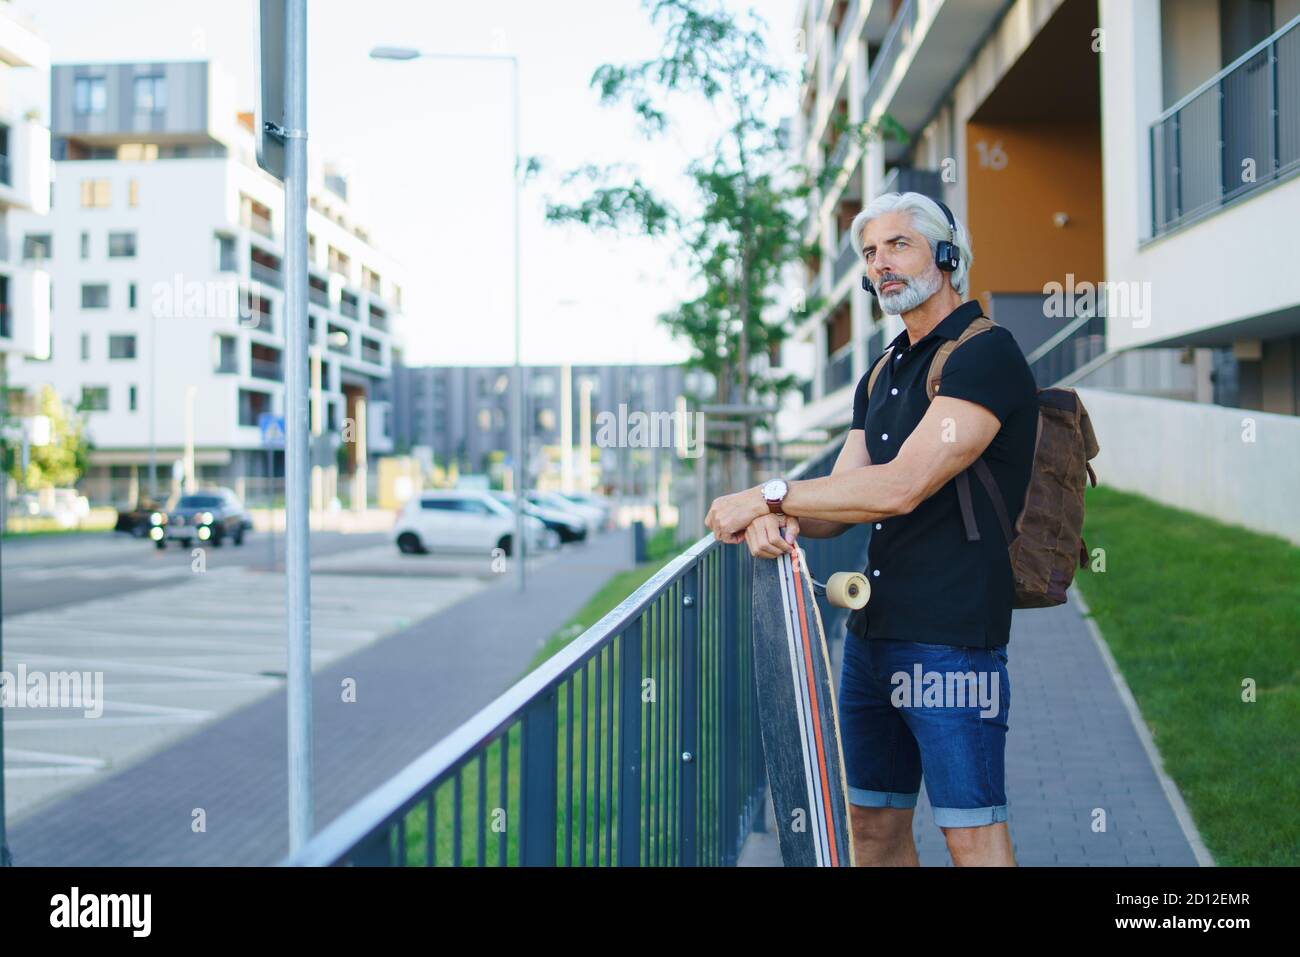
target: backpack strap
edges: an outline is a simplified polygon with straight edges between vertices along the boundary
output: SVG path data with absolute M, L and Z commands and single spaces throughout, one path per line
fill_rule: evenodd
M 995 327 L 997 323 L 982 315 L 972 320 L 956 340 L 948 340 L 940 347 L 931 363 L 927 376 L 927 397 L 931 402 L 938 391 L 943 367 L 954 350 L 973 336 Z

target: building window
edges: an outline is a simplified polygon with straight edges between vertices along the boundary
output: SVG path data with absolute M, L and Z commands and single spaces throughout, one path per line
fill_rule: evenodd
M 137 302 L 138 298 L 137 293 L 137 284 L 133 282 L 128 285 L 128 308 L 133 309 L 137 308 Z
M 136 359 L 136 335 L 109 335 L 109 359 Z
M 41 261 L 49 260 L 52 254 L 52 238 L 50 234 L 28 234 L 24 237 L 23 250 L 23 256 L 24 260 Z
M 105 111 L 106 103 L 106 83 L 104 77 L 77 77 L 74 81 L 74 111 L 80 114 L 101 114 Z
M 108 208 L 111 204 L 111 181 L 107 178 L 87 178 L 81 180 L 81 206 L 85 208 Z
M 90 254 L 90 236 L 88 232 L 83 231 L 80 235 L 80 255 L 83 260 L 89 258 Z
M 107 386 L 83 386 L 81 402 L 79 408 L 84 411 L 107 411 L 109 407 L 109 390 Z
M 113 258 L 133 258 L 137 255 L 136 232 L 110 232 L 108 236 L 108 257 Z
M 80 337 L 80 356 L 82 361 L 87 361 L 90 357 L 90 346 L 89 335 L 83 332 Z
M 217 335 L 215 340 L 216 344 L 216 364 L 215 371 L 219 373 L 238 373 L 237 342 L 234 337 L 225 335 Z
M 135 177 L 128 180 L 128 206 L 133 208 L 138 206 L 139 200 L 139 192 L 138 181 Z
M 136 385 L 130 385 L 128 389 L 128 404 L 130 412 L 136 412 L 138 405 L 138 391 Z
M 81 288 L 81 305 L 83 309 L 104 309 L 109 307 L 109 288 L 107 284 L 83 284 Z
M 218 234 L 216 236 L 218 251 L 218 270 L 224 272 L 238 272 L 238 267 L 236 260 L 236 247 L 234 237 Z
M 241 389 L 238 394 L 239 402 L 239 425 L 258 427 L 260 415 L 271 411 L 271 396 L 266 393 Z
M 159 75 L 137 76 L 134 81 L 134 103 L 136 112 L 158 112 L 166 109 L 166 86 L 165 77 Z

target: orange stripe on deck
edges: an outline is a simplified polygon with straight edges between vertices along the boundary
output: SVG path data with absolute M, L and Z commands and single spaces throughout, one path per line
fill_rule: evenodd
M 803 583 L 799 568 L 798 552 L 796 548 L 791 551 L 793 567 L 795 574 L 796 595 L 801 632 L 801 638 L 806 664 L 810 696 L 813 712 L 818 764 L 822 782 L 824 807 L 827 823 L 828 842 L 830 847 L 832 866 L 838 866 L 838 852 L 836 842 L 836 831 L 829 793 L 829 783 L 825 747 L 822 737 L 815 676 L 811 653 L 810 638 L 803 599 Z

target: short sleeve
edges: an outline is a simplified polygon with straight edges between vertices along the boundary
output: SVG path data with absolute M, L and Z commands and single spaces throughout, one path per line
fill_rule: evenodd
M 990 410 L 1002 423 L 1008 416 L 1022 406 L 1036 401 L 1036 384 L 1025 358 L 1013 335 L 1004 327 L 995 327 L 969 339 L 950 354 L 943 367 L 937 394 L 975 402 Z
M 865 430 L 865 422 L 868 403 L 868 392 L 867 388 L 870 371 L 860 378 L 855 391 L 851 429 Z

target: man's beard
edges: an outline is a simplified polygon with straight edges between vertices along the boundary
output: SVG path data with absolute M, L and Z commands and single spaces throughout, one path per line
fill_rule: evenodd
M 942 283 L 942 275 L 936 267 L 919 277 L 912 278 L 887 273 L 887 279 L 901 280 L 906 283 L 905 288 L 887 293 L 881 291 L 877 297 L 882 309 L 888 315 L 902 315 L 916 309 L 938 291 Z

